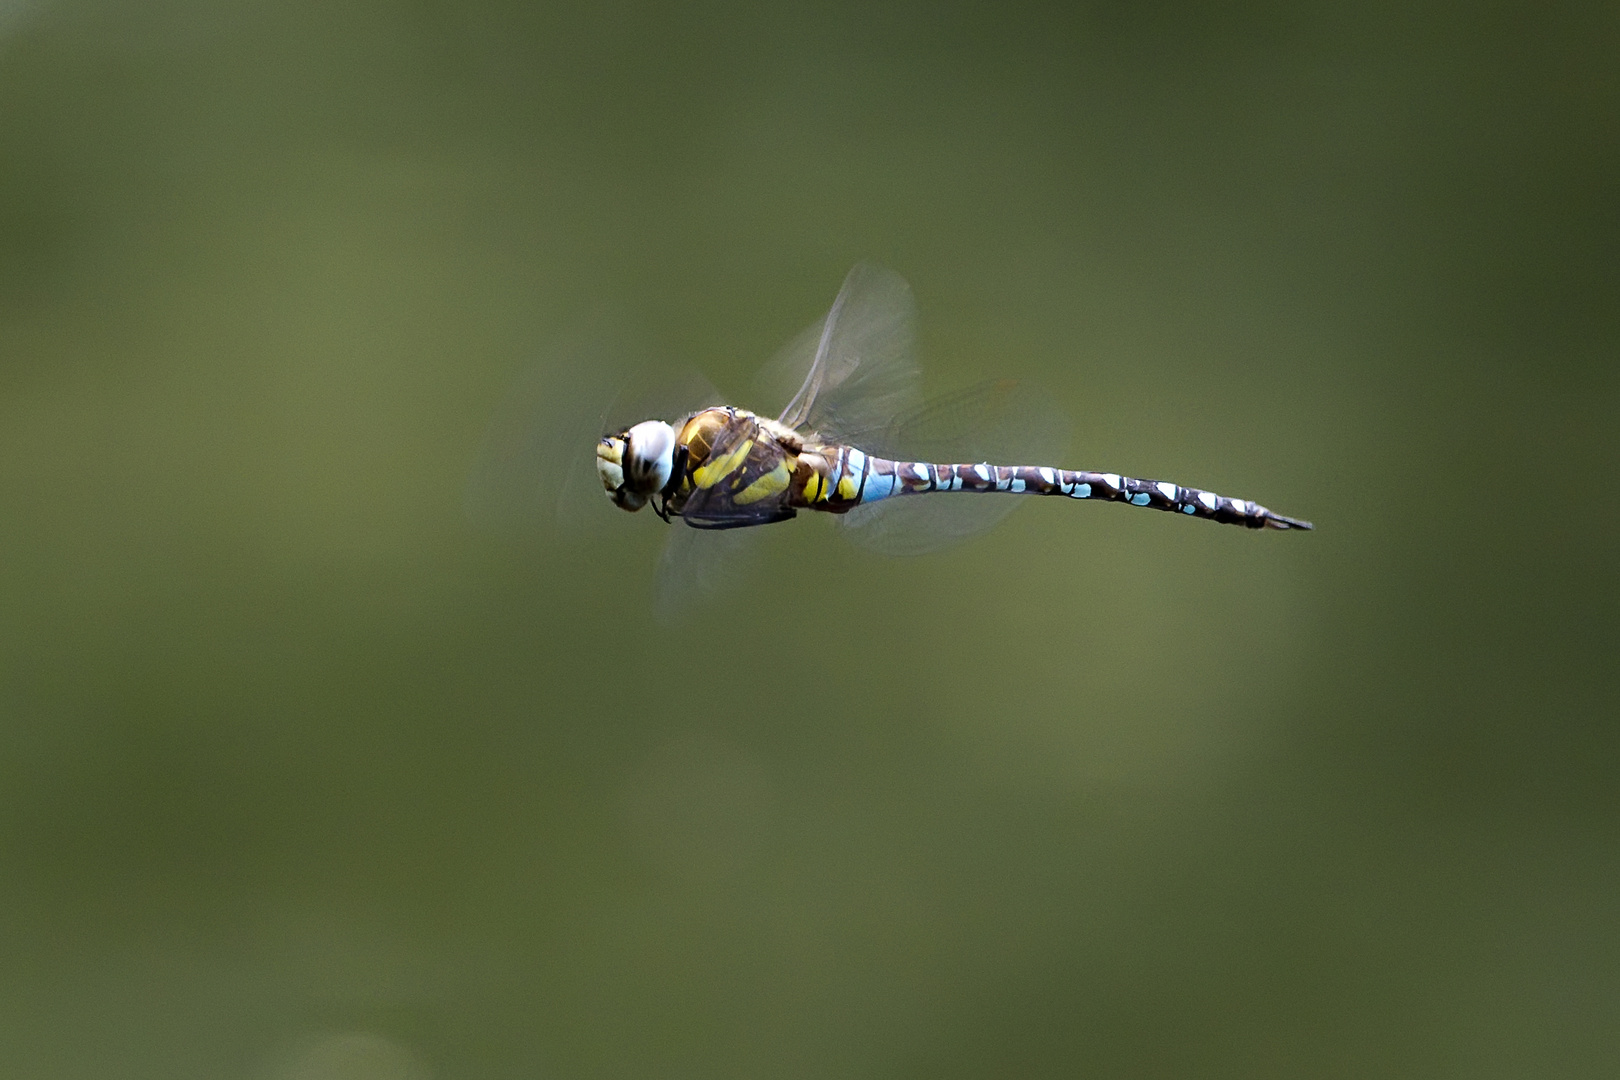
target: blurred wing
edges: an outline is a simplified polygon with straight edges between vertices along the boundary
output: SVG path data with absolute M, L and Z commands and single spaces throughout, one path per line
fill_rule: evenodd
M 771 523 L 792 515 L 785 509 L 791 478 L 783 449 L 773 438 L 763 437 L 755 420 L 746 414 L 735 416 L 716 438 L 704 465 L 692 473 L 695 489 L 684 503 L 680 515 L 688 525 L 696 529 L 721 530 Z
M 933 463 L 988 463 L 1000 465 L 1058 465 L 1067 448 L 1071 424 L 1047 394 L 1013 380 L 995 380 L 940 398 L 895 424 L 860 448 L 881 457 Z M 852 544 L 887 555 L 912 556 L 943 550 L 990 529 L 1023 503 L 1024 496 L 957 492 L 896 497 L 853 509 L 836 521 Z
M 691 528 L 675 521 L 659 558 L 653 613 L 660 624 L 669 626 L 707 605 L 723 600 L 743 583 L 757 560 L 761 529 L 716 530 Z
M 716 390 L 696 372 L 678 370 L 673 376 L 649 363 L 638 362 L 633 351 L 614 347 L 604 336 L 592 334 L 552 346 L 541 359 L 520 372 L 497 410 L 468 477 L 464 500 L 465 513 L 476 526 L 496 531 L 542 532 L 581 536 L 600 535 L 625 526 L 625 512 L 613 506 L 605 496 L 595 470 L 594 447 L 603 434 L 652 417 L 673 421 L 721 400 Z
M 861 264 L 852 269 L 826 317 L 806 330 L 766 366 L 754 383 L 762 401 L 768 405 L 792 393 L 778 419 L 786 426 L 819 433 L 824 440 L 858 443 L 863 436 L 891 425 L 895 417 L 912 411 L 917 406 L 919 375 L 914 353 L 915 304 L 909 286 L 897 273 L 871 264 Z

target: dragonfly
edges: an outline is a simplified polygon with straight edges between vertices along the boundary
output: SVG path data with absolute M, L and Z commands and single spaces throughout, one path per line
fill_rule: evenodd
M 1042 399 L 1009 380 L 992 381 L 924 407 L 906 408 L 916 396 L 917 372 L 911 347 L 913 314 L 909 286 L 894 272 L 865 263 L 851 271 L 827 315 L 778 359 L 766 382 L 803 373 L 787 403 L 775 417 L 718 402 L 677 417 L 645 419 L 605 434 L 594 448 L 598 478 L 612 504 L 631 513 L 647 508 L 664 521 L 703 530 L 730 530 L 785 522 L 806 511 L 838 516 L 853 540 L 894 553 L 917 553 L 960 540 L 996 522 L 1016 501 L 988 496 L 1034 495 L 1128 505 L 1254 529 L 1311 530 L 1311 522 L 1273 512 L 1259 503 L 1165 481 L 1132 477 L 1116 472 L 1066 469 L 1047 462 L 1019 463 L 979 458 L 952 461 L 916 456 L 942 430 L 976 416 L 993 418 L 980 429 L 1016 434 L 1021 423 L 1029 425 L 1025 446 L 1053 442 L 1043 437 L 1062 426 Z M 1001 502 L 974 514 L 964 505 L 930 514 L 903 514 L 903 504 L 965 501 Z
M 738 406 L 692 372 L 659 387 L 672 365 L 628 361 L 638 350 L 619 339 L 618 324 L 593 329 L 553 353 L 514 386 L 491 428 L 469 479 L 466 507 L 474 522 L 497 530 L 544 531 L 558 544 L 585 536 L 600 542 L 618 532 L 619 511 L 648 511 L 672 526 L 658 561 L 655 615 L 668 622 L 737 581 L 762 526 L 791 520 L 804 512 L 828 521 L 855 546 L 890 556 L 913 556 L 944 550 L 992 528 L 1031 495 L 1126 504 L 1255 529 L 1310 530 L 1310 522 L 1273 513 L 1257 503 L 1161 481 L 1057 467 L 1068 445 L 1068 419 L 1050 395 L 1015 379 L 996 379 L 925 401 L 914 346 L 915 300 L 901 275 L 871 263 L 851 270 L 829 311 L 785 347 L 755 378 L 751 400 L 776 406 L 759 412 Z

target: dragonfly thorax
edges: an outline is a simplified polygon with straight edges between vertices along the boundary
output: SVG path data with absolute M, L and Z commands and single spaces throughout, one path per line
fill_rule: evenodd
M 663 421 L 649 420 L 635 425 L 617 434 L 605 437 L 599 443 L 596 450 L 598 474 L 609 497 L 615 504 L 628 511 L 637 511 L 667 486 L 672 474 L 676 440 L 673 428 Z

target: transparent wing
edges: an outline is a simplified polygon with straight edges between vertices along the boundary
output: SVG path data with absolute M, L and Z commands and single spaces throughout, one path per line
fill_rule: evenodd
M 870 433 L 890 427 L 895 417 L 914 411 L 918 403 L 919 374 L 914 351 L 915 304 L 909 286 L 897 273 L 875 265 L 862 263 L 851 270 L 827 315 L 800 335 L 763 369 L 755 383 L 759 401 L 771 407 L 786 399 L 778 420 L 790 427 L 819 433 L 824 440 L 857 443 Z
M 721 403 L 720 394 L 695 371 L 677 371 L 642 361 L 636 352 L 595 331 L 554 344 L 518 375 L 496 412 L 469 474 L 463 502 L 472 523 L 493 531 L 542 532 L 566 536 L 599 536 L 626 527 L 626 515 L 606 498 L 595 470 L 594 447 L 603 434 L 651 417 L 675 421 L 701 408 Z
M 595 326 L 553 344 L 516 376 L 494 416 L 468 476 L 463 506 L 474 525 L 494 531 L 536 534 L 559 540 L 620 538 L 634 526 L 666 528 L 646 511 L 633 517 L 610 504 L 595 471 L 595 445 L 602 435 L 648 418 L 674 421 L 726 400 L 700 374 L 644 360 L 646 353 L 624 344 L 612 333 Z M 714 531 L 692 529 L 678 522 L 668 527 L 657 570 L 653 613 L 667 625 L 712 597 L 722 597 L 744 577 L 753 560 L 757 529 Z
M 894 423 L 888 430 L 873 434 L 861 449 L 885 458 L 936 463 L 988 463 L 1000 465 L 1058 465 L 1067 449 L 1071 424 L 1049 395 L 1015 380 L 995 380 L 940 398 Z M 856 508 L 837 519 L 839 529 L 855 545 L 887 555 L 912 556 L 943 550 L 992 528 L 1026 500 L 1019 495 L 955 492 L 897 497 Z
M 754 439 L 734 469 L 712 486 L 690 494 L 661 553 L 655 614 L 667 625 L 697 607 L 723 597 L 747 576 L 758 554 L 760 527 L 793 515 L 785 507 L 787 490 L 751 503 L 738 503 L 737 494 L 782 463 L 784 452 L 774 440 L 760 439 L 757 422 L 746 414 L 736 417 L 715 439 L 708 460 L 714 463 L 741 449 L 745 440 Z
M 654 602 L 654 615 L 665 626 L 676 623 L 700 608 L 723 600 L 744 582 L 757 561 L 762 528 L 715 530 L 693 528 L 678 520 L 670 525 L 670 534 L 660 553 Z

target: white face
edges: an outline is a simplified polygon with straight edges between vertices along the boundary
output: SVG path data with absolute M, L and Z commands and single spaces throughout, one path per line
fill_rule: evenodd
M 599 443 L 596 451 L 599 476 L 610 498 L 624 510 L 637 511 L 666 486 L 672 474 L 676 439 L 674 429 L 666 422 L 650 420 L 635 425 L 618 435 L 605 437 Z

